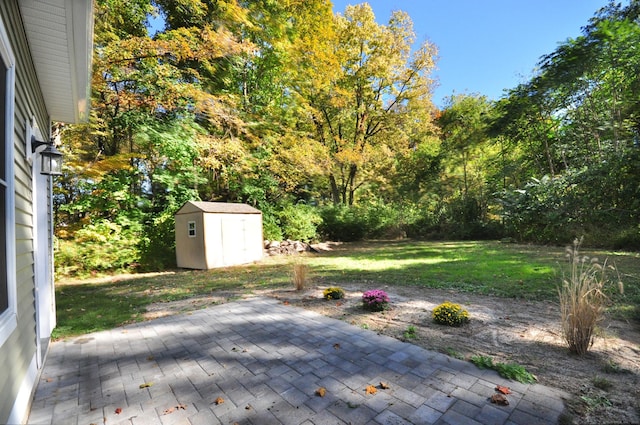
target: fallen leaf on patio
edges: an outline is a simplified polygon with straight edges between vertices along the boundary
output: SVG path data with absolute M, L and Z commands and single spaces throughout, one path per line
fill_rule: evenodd
M 335 343 L 333 346 L 333 348 L 337 350 L 340 349 L 340 345 L 339 343 Z
M 147 359 L 149 361 L 150 361 L 154 360 L 154 356 L 150 355 L 152 356 L 148 356 Z
M 344 304 L 341 302 L 337 302 L 336 305 L 338 307 L 342 306 Z
M 491 402 L 500 405 L 509 405 L 509 402 L 505 396 L 501 394 L 493 394 L 491 397 Z
M 377 391 L 377 389 L 372 385 L 368 385 L 365 390 L 366 394 L 375 394 Z
M 172 413 L 176 410 L 186 410 L 186 408 L 187 406 L 183 404 L 180 404 L 173 407 L 171 407 L 163 411 L 163 415 L 171 414 Z
M 326 389 L 323 387 L 321 387 L 316 390 L 315 394 L 321 397 L 324 397 L 326 393 Z
M 217 405 L 223 404 L 224 403 L 224 399 L 221 397 L 217 397 L 214 402 Z
M 115 414 L 119 415 L 122 411 L 122 408 L 116 408 L 115 410 Z
M 282 303 L 285 305 L 290 305 L 290 302 L 286 300 Z
M 149 383 L 144 383 L 139 385 L 139 388 L 142 389 L 151 387 L 153 384 L 153 382 L 147 382 Z
M 247 405 L 246 407 L 245 405 L 245 410 L 251 410 L 252 409 L 251 405 Z
M 390 389 L 390 387 L 387 383 L 383 382 L 379 382 L 381 383 L 379 385 L 381 389 Z
M 495 389 L 497 391 L 503 394 L 511 394 L 511 392 L 510 388 L 498 385 L 497 385 Z

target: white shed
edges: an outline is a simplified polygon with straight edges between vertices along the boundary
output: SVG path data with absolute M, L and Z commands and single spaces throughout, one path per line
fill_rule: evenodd
M 183 268 L 199 269 L 203 270 L 249 263 L 260 260 L 263 254 L 262 212 L 246 204 L 234 203 L 189 201 L 182 206 L 175 215 L 175 230 L 177 266 Z

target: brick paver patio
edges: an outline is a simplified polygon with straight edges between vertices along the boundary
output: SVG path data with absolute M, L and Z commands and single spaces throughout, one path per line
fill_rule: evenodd
M 215 424 L 294 425 L 489 424 L 519 425 L 556 424 L 564 408 L 562 391 L 536 384 L 527 385 L 503 379 L 493 371 L 477 369 L 473 364 L 446 356 L 271 299 L 254 298 L 215 306 L 195 312 L 172 316 L 53 343 L 33 402 L 29 424 L 82 425 L 116 424 L 207 425 Z M 507 406 L 489 402 L 498 384 L 510 387 Z M 365 390 L 371 384 L 377 391 L 368 395 Z M 324 398 L 316 393 L 322 386 L 326 391 Z M 381 382 L 388 384 L 388 389 L 380 388 Z

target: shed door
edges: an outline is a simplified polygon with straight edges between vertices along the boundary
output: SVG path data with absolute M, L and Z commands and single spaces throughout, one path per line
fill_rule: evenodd
M 222 233 L 222 256 L 224 265 L 228 265 L 241 264 L 247 261 L 247 220 L 243 217 L 231 217 L 221 219 Z

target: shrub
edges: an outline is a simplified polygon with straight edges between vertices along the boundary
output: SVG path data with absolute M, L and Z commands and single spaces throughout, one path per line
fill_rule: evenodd
M 358 215 L 354 209 L 346 206 L 330 206 L 321 209 L 322 222 L 319 228 L 322 237 L 329 240 L 342 241 L 354 241 L 363 239 L 367 233 L 366 228 L 366 224 L 361 216 Z
M 154 270 L 161 270 L 176 267 L 175 234 L 175 226 L 174 211 L 170 210 L 165 210 L 145 224 L 139 246 L 141 252 L 140 261 L 140 268 L 145 271 Z
M 618 232 L 615 236 L 613 240 L 613 248 L 619 250 L 636 250 L 640 251 L 640 226 L 636 226 L 638 227 L 632 228 L 624 229 Z
M 322 222 L 318 230 L 324 239 L 338 241 L 355 241 L 367 238 L 394 237 L 404 234 L 405 225 L 402 216 L 402 210 L 397 206 L 377 200 L 350 206 L 341 205 L 337 206 L 328 206 L 321 209 Z
M 56 254 L 56 271 L 59 276 L 72 276 L 83 277 L 93 273 L 117 272 L 129 270 L 139 264 L 141 254 L 139 249 L 141 226 L 136 223 L 127 222 L 125 218 L 121 218 L 120 223 L 104 219 L 88 225 L 77 231 L 74 240 L 59 240 L 59 250 Z
M 381 290 L 370 290 L 363 293 L 362 298 L 363 303 L 363 307 L 371 311 L 382 311 L 387 309 L 390 301 L 388 295 L 385 291 Z
M 323 297 L 328 300 L 340 299 L 344 298 L 345 294 L 345 292 L 342 288 L 338 287 L 328 287 L 330 288 L 326 288 L 323 292 Z
M 440 324 L 457 327 L 469 322 L 469 313 L 458 304 L 453 303 L 446 301 L 435 308 L 432 313 L 433 322 Z
M 279 220 L 272 211 L 263 211 L 263 237 L 268 240 L 275 240 L 280 241 L 284 239 Z
M 571 263 L 569 276 L 563 279 L 563 285 L 558 289 L 560 304 L 563 336 L 568 345 L 569 351 L 579 355 L 585 354 L 593 343 L 594 334 L 597 324 L 601 319 L 609 297 L 604 292 L 604 288 L 608 281 L 606 270 L 612 268 L 605 263 L 601 265 L 596 258 L 589 259 L 589 257 L 579 255 L 579 248 L 582 240 L 575 239 L 573 247 L 567 247 L 567 254 Z M 617 283 L 622 291 L 622 282 Z
M 283 236 L 289 239 L 307 242 L 316 239 L 317 227 L 322 221 L 320 215 L 316 212 L 315 208 L 304 204 L 286 205 L 279 213 L 278 216 Z

